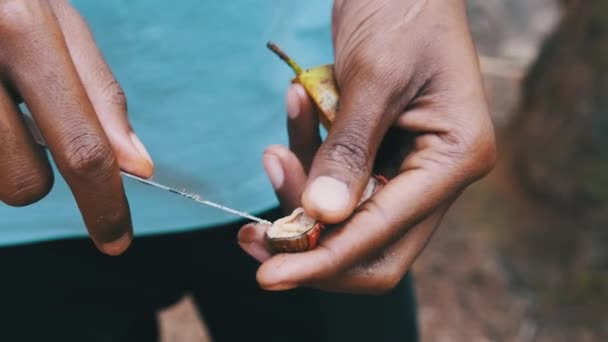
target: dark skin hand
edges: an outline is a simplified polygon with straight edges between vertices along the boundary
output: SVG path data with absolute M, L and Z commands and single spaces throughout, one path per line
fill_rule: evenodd
M 120 174 L 120 169 L 145 177 L 152 176 L 153 164 L 143 145 L 134 133 L 128 120 L 125 96 L 104 60 L 83 18 L 64 0 L 0 0 L 0 160 L 0 201 L 13 206 L 24 206 L 38 201 L 50 191 L 53 183 L 53 176 L 45 153 L 34 141 L 28 130 L 17 105 L 22 101 L 26 104 L 48 147 L 53 160 L 72 191 L 92 240 L 101 251 L 110 255 L 120 254 L 127 249 L 132 239 L 132 228 L 129 206 L 126 199 Z
M 287 94 L 288 128 L 291 148 L 272 146 L 264 153 L 263 163 L 286 214 L 298 206 L 303 206 L 307 213 L 323 222 L 336 225 L 324 233 L 317 248 L 304 253 L 271 255 L 263 239 L 266 226 L 246 224 L 239 233 L 239 243 L 243 249 L 262 263 L 256 275 L 260 286 L 268 290 L 286 290 L 298 287 L 312 287 L 330 291 L 357 293 L 382 293 L 395 287 L 408 271 L 429 240 L 448 208 L 465 188 L 491 171 L 496 159 L 495 137 L 485 98 L 477 57 L 468 27 L 464 0 L 425 0 L 334 1 L 333 36 L 336 78 L 341 93 L 340 106 L 336 121 L 324 142 L 319 138 L 318 123 L 312 102 L 300 85 L 292 85 Z M 369 178 L 375 172 L 390 178 L 388 184 L 357 210 L 356 205 Z

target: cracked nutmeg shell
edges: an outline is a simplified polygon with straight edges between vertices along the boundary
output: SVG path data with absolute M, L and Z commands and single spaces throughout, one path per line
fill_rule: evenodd
M 320 237 L 325 225 L 308 216 L 300 206 L 293 211 L 290 215 L 277 220 L 266 230 L 265 238 L 272 251 L 276 253 L 293 253 L 302 252 L 313 249 L 317 246 Z M 369 181 L 358 205 L 359 206 L 363 203 L 386 184 L 386 179 L 380 176 L 373 176 Z

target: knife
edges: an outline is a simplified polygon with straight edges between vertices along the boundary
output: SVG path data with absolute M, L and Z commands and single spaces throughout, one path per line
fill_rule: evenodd
M 207 206 L 250 220 L 263 224 L 272 225 L 271 222 L 238 210 L 204 199 L 198 194 L 177 189 L 157 182 L 150 179 L 143 178 L 138 176 L 121 170 L 121 174 L 126 177 L 155 188 L 173 193 Z M 36 143 L 46 149 L 48 149 L 48 147 L 38 128 L 30 116 L 24 114 L 23 116 L 30 132 L 32 135 Z

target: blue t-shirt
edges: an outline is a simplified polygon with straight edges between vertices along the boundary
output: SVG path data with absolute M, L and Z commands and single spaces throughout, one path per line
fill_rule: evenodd
M 287 142 L 285 104 L 285 93 L 293 74 L 289 68 L 266 48 L 266 42 L 273 39 L 305 67 L 333 61 L 330 32 L 331 0 L 297 1 L 263 1 L 245 0 L 221 1 L 183 0 L 170 2 L 158 0 L 72 0 L 73 4 L 87 20 L 106 59 L 125 91 L 129 105 L 129 116 L 135 130 L 148 149 L 155 163 L 155 180 L 201 194 L 204 198 L 252 213 L 258 213 L 277 205 L 274 194 L 262 167 L 261 158 L 265 147 L 271 144 Z M 50 194 L 35 204 L 22 208 L 14 208 L 0 203 L 0 245 L 88 235 L 72 194 L 55 168 L 56 182 Z M 239 218 L 123 178 L 132 214 L 135 236 L 167 233 L 231 222 Z

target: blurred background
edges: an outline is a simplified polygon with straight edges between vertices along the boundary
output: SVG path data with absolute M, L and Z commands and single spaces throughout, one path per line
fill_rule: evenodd
M 423 341 L 608 341 L 608 0 L 468 0 L 471 26 L 478 49 L 489 101 L 497 133 L 500 158 L 497 168 L 486 178 L 470 187 L 453 207 L 414 267 L 420 311 L 420 324 Z M 203 321 L 186 296 L 181 303 L 158 313 L 164 341 L 209 341 Z

